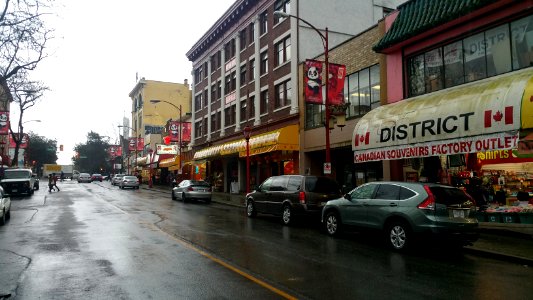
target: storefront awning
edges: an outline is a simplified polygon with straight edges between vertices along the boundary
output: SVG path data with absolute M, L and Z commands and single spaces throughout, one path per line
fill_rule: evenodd
M 179 163 L 179 155 L 177 155 L 173 157 L 160 160 L 159 165 L 160 168 L 169 168 L 175 165 L 178 165 Z
M 298 125 L 291 125 L 273 131 L 258 135 L 251 137 L 249 141 L 250 155 L 254 155 L 268 152 L 276 150 L 291 150 L 295 151 L 299 150 Z M 204 159 L 208 157 L 238 153 L 241 157 L 246 156 L 246 141 L 243 139 L 230 142 L 220 145 L 212 146 L 196 152 L 194 156 L 194 160 Z
M 361 118 L 354 129 L 352 139 L 352 148 L 354 152 L 354 162 L 359 162 L 466 153 L 517 148 L 520 129 L 533 128 L 533 68 L 494 77 L 464 85 L 412 98 L 376 108 Z

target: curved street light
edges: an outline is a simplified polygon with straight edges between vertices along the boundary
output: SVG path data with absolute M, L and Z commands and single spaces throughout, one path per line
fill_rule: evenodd
M 329 173 L 323 172 L 327 175 L 331 175 L 331 168 L 330 145 L 330 135 L 329 122 L 331 117 L 331 113 L 329 105 L 328 93 L 329 69 L 329 57 L 328 34 L 328 27 L 325 28 L 325 35 L 318 29 L 313 25 L 307 21 L 299 17 L 286 13 L 282 11 L 274 11 L 274 15 L 288 18 L 291 17 L 301 21 L 311 27 L 321 38 L 324 49 L 324 54 L 326 75 L 325 94 L 325 123 L 324 121 L 325 130 L 326 156 L 324 166 L 324 171 L 326 170 L 326 163 L 329 167 Z
M 168 101 L 163 100 L 159 100 L 153 99 L 155 100 L 150 100 L 150 103 L 155 104 L 160 103 L 162 102 L 170 105 L 176 108 L 179 112 L 179 130 L 178 141 L 179 155 L 178 174 L 182 174 L 182 106 L 181 104 L 178 106 Z

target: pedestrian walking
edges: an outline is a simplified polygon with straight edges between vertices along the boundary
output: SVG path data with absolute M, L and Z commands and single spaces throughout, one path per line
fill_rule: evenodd
M 53 179 L 53 186 L 56 190 L 57 188 L 58 193 L 60 191 L 59 187 L 57 185 L 58 176 L 54 174 Z
M 53 174 L 50 174 L 48 177 L 48 182 L 49 192 L 52 192 L 53 188 L 54 190 L 54 185 Z

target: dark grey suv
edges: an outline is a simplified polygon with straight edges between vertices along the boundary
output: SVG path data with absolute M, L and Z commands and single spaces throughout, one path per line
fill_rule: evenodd
M 340 188 L 336 181 L 327 177 L 316 176 L 292 175 L 282 175 L 271 177 L 267 179 L 254 191 L 246 195 L 246 208 L 248 217 L 254 217 L 258 213 L 263 213 L 281 216 L 284 224 L 287 225 L 291 223 L 296 215 L 310 215 L 315 214 L 319 216 L 324 204 L 329 200 L 338 198 L 342 196 Z
M 471 196 L 462 190 L 457 188 L 443 185 L 426 183 L 392 182 L 372 182 L 356 188 L 342 198 L 330 201 L 325 206 L 322 213 L 322 222 L 326 231 L 330 235 L 336 235 L 345 226 L 352 226 L 362 228 L 377 229 L 384 232 L 386 241 L 393 249 L 402 250 L 410 245 L 415 234 L 418 235 L 427 234 L 431 237 L 447 237 L 463 245 L 474 242 L 478 237 L 478 222 L 474 215 L 475 209 L 475 203 Z

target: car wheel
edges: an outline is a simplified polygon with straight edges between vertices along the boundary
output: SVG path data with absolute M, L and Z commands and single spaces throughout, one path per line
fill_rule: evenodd
M 6 213 L 4 209 L 3 214 L 1 219 L 0 217 L 0 225 L 4 225 L 6 222 Z
M 248 199 L 246 209 L 248 218 L 249 217 L 255 217 L 257 214 L 257 212 L 255 208 L 254 204 L 252 200 L 249 200 Z
M 389 245 L 392 249 L 400 251 L 406 250 L 410 242 L 410 235 L 409 228 L 405 222 L 395 221 L 388 226 L 386 238 Z
M 331 236 L 334 236 L 339 234 L 341 230 L 341 222 L 338 213 L 334 211 L 330 211 L 328 212 L 327 212 L 325 217 L 324 222 L 325 229 L 327 234 Z
M 186 196 L 184 192 L 183 192 L 181 196 L 183 203 L 187 202 Z
M 292 217 L 292 211 L 290 206 L 288 205 L 284 205 L 282 213 L 282 221 L 284 225 L 288 225 L 291 224 L 293 218 Z

